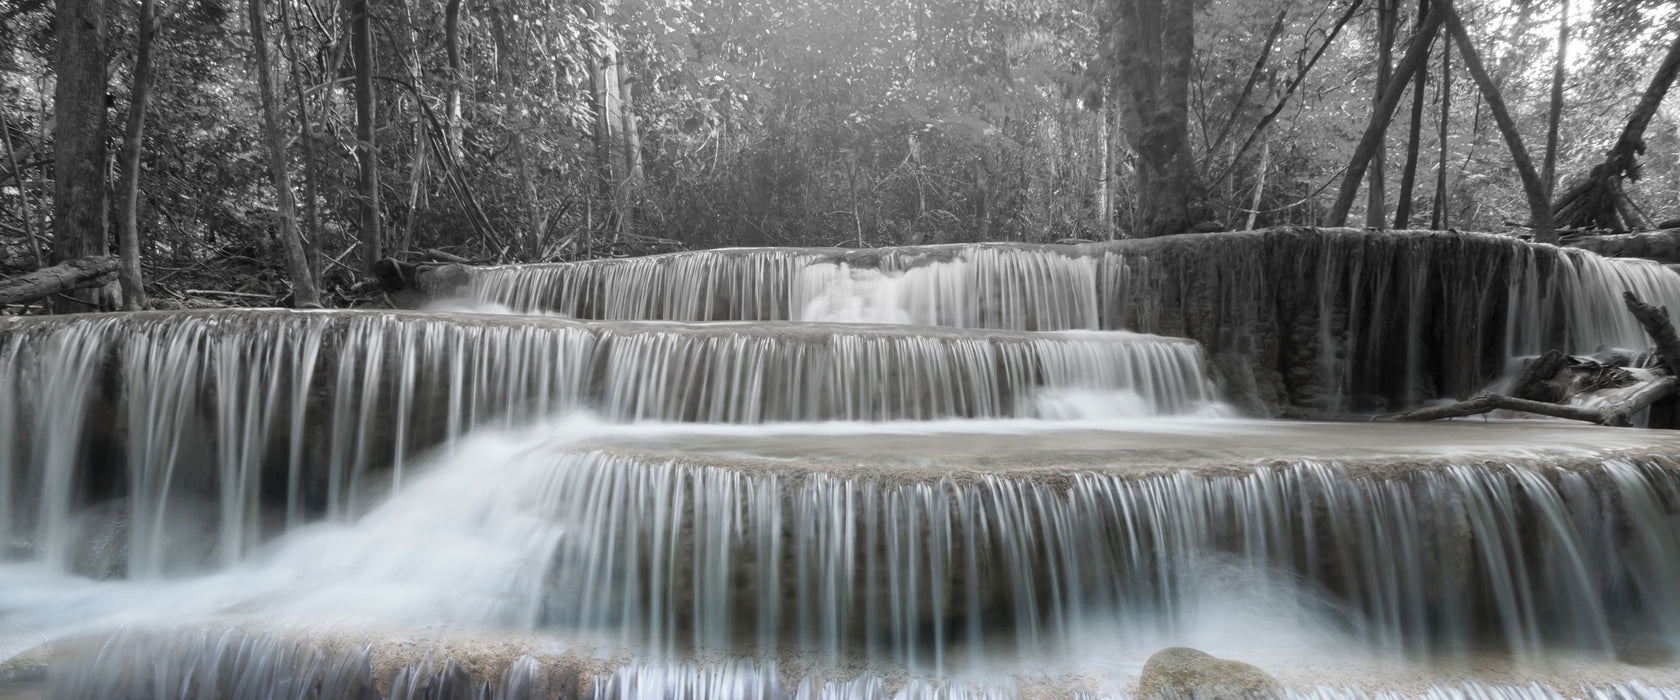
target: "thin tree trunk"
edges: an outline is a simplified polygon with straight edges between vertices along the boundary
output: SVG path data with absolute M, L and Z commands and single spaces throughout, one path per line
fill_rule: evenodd
M 463 75 L 459 25 L 462 6 L 462 0 L 448 0 L 445 10 L 445 47 L 449 67 L 446 121 L 446 138 L 451 158 L 458 162 L 462 157 L 462 135 L 461 131 L 462 111 L 461 90 Z
M 106 3 L 102 0 L 57 0 L 55 17 L 57 43 L 54 62 L 57 79 L 55 91 L 56 128 L 53 263 L 106 254 L 106 127 L 108 111 L 105 104 L 107 81 L 104 36 Z M 58 311 L 82 310 L 95 304 L 93 295 L 84 291 L 74 294 L 76 301 L 56 304 Z
M 379 195 L 378 154 L 375 131 L 376 103 L 373 80 L 374 60 L 368 0 L 345 0 L 350 29 L 355 80 L 357 145 L 355 149 L 359 166 L 358 188 L 359 192 L 361 255 L 363 273 L 371 274 L 374 263 L 383 256 Z
M 634 193 L 639 190 L 643 177 L 643 168 L 640 139 L 637 121 L 634 111 L 633 86 L 627 78 L 625 64 L 621 56 L 617 64 L 617 74 L 619 88 L 625 170 L 624 182 L 620 188 L 621 209 L 624 219 L 620 228 L 626 232 L 633 231 L 635 222 Z
M 44 267 L 46 263 L 37 234 L 31 205 L 16 155 L 16 151 L 11 137 L 10 128 L 0 114 L 0 137 L 4 140 L 9 166 L 13 172 L 17 173 L 19 185 L 17 189 L 19 205 L 19 211 L 23 229 L 27 238 L 36 268 Z
M 313 282 L 319 291 L 321 281 L 322 245 L 322 231 L 318 202 L 319 193 L 317 160 L 315 154 L 315 139 L 304 90 L 305 81 L 290 12 L 292 0 L 279 0 L 283 34 L 290 55 L 288 59 L 297 114 L 299 139 L 304 171 L 304 232 L 306 257 Z
M 525 233 L 517 238 L 522 257 L 527 260 L 534 260 L 541 255 L 541 212 L 531 171 L 530 155 L 524 137 L 525 122 L 521 114 L 513 64 L 513 52 L 503 8 L 496 2 L 489 7 L 493 39 L 497 48 L 497 67 L 499 87 L 505 110 L 509 117 L 510 142 L 509 149 L 513 155 L 517 181 L 523 202 Z
M 1521 179 L 1530 210 L 1529 226 L 1533 229 L 1536 241 L 1547 243 L 1557 243 L 1557 236 L 1550 204 L 1543 184 L 1496 84 L 1485 69 L 1474 46 L 1450 0 L 1435 0 L 1435 6 L 1444 14 L 1447 27 L 1459 46 L 1467 70 L 1479 88 L 1511 153 L 1512 159 Z
M 1554 61 L 1547 131 L 1547 142 L 1541 176 L 1549 202 L 1556 188 L 1556 167 L 1561 116 L 1564 104 L 1564 89 L 1567 72 L 1566 58 L 1570 32 L 1569 22 L 1570 0 L 1561 0 L 1559 19 L 1558 43 Z
M 296 215 L 285 147 L 279 100 L 273 78 L 266 37 L 267 18 L 263 0 L 249 0 L 248 7 L 254 62 L 263 117 L 263 134 L 269 157 L 271 179 L 274 185 L 279 224 L 279 241 L 282 246 L 293 288 L 294 306 L 301 308 L 321 307 L 320 299 L 297 228 Z
M 413 2 L 406 2 L 404 7 L 408 30 L 406 36 L 408 47 L 409 78 L 414 102 L 412 131 L 413 151 L 411 158 L 409 192 L 403 229 L 396 253 L 403 254 L 413 249 L 420 211 L 424 204 L 428 162 L 426 142 L 425 105 L 425 95 L 423 89 L 422 61 L 415 29 L 418 25 L 413 15 Z
M 1442 43 L 1441 79 L 1438 88 L 1440 108 L 1438 120 L 1438 157 L 1436 189 L 1434 195 L 1431 220 L 1431 230 L 1445 230 L 1449 224 L 1447 214 L 1450 110 L 1451 106 L 1451 64 L 1452 42 Z
M 1282 33 L 1287 15 L 1288 7 L 1279 12 L 1267 34 L 1258 57 L 1244 85 L 1216 136 L 1207 146 L 1207 152 L 1210 158 L 1223 146 L 1230 132 L 1264 73 L 1275 43 Z
M 1415 71 L 1412 89 L 1413 98 L 1408 129 L 1408 141 L 1396 205 L 1394 228 L 1399 229 L 1410 228 L 1421 142 L 1421 131 L 1426 99 L 1425 90 L 1429 71 L 1427 66 Z M 1420 0 L 1416 26 L 1421 28 L 1428 14 L 1429 0 Z
M 1402 84 L 1407 80 L 1403 76 L 1396 81 L 1391 74 L 1397 12 L 1393 0 L 1378 0 L 1377 16 L 1378 34 L 1378 49 L 1375 93 L 1373 97 L 1373 108 L 1379 107 L 1391 82 Z M 1366 226 L 1370 228 L 1381 228 L 1386 223 L 1384 213 L 1386 209 L 1386 181 L 1385 174 L 1387 125 L 1384 123 L 1382 136 L 1378 141 L 1371 156 L 1368 172 Z
M 1246 224 L 1246 230 L 1255 230 L 1262 200 L 1263 192 L 1268 170 L 1270 165 L 1270 142 L 1268 141 L 1262 144 L 1262 150 L 1248 218 Z
M 1444 22 L 1444 12 L 1432 11 L 1404 54 L 1395 72 L 1396 79 L 1391 82 L 1380 104 L 1374 109 L 1361 141 L 1356 148 L 1332 209 L 1327 218 L 1328 226 L 1345 226 L 1350 210 L 1373 154 L 1380 145 L 1387 127 L 1405 90 L 1405 85 L 1414 71 L 1423 69 L 1428 58 L 1430 41 Z
M 1636 157 L 1646 149 L 1642 135 L 1680 71 L 1680 35 L 1677 35 L 1616 143 L 1606 154 L 1605 160 L 1592 168 L 1588 175 L 1570 186 L 1557 200 L 1554 209 L 1557 220 L 1567 227 L 1587 227 L 1618 228 L 1619 210 L 1627 207 L 1621 181 L 1640 179 L 1640 166 Z
M 1259 139 L 1281 113 L 1304 80 L 1342 31 L 1355 15 L 1357 10 L 1362 5 L 1362 0 L 1353 0 L 1334 25 L 1324 40 L 1315 51 L 1312 57 L 1299 69 L 1286 86 L 1282 96 L 1269 112 L 1260 120 L 1233 154 L 1230 160 L 1217 176 L 1208 181 L 1210 185 L 1217 185 L 1233 172 L 1236 165 Z
M 122 218 L 119 239 L 121 262 L 119 277 L 123 294 L 123 309 L 129 311 L 143 310 L 147 302 L 141 273 L 138 217 L 139 199 L 139 173 L 147 106 L 153 77 L 151 54 L 157 29 L 154 0 L 141 0 L 138 15 L 135 63 L 120 163 L 119 186 L 122 198 L 120 206 Z

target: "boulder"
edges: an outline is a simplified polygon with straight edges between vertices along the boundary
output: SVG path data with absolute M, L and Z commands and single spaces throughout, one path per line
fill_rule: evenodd
M 1139 680 L 1138 698 L 1194 698 L 1198 700 L 1233 698 L 1269 698 L 1281 696 L 1281 687 L 1275 679 L 1255 666 L 1237 661 L 1217 658 L 1198 650 L 1181 647 L 1162 649 L 1147 660 Z

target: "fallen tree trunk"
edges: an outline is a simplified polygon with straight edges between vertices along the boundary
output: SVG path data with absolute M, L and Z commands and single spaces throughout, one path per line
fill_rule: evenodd
M 1645 258 L 1664 263 L 1680 263 L 1680 230 L 1671 229 L 1646 232 L 1584 236 L 1567 241 L 1566 245 L 1590 251 L 1606 257 L 1635 258 Z
M 1564 405 L 1516 398 L 1490 392 L 1479 394 L 1467 400 L 1441 406 L 1431 406 L 1392 416 L 1384 417 L 1383 421 L 1420 422 L 1483 414 L 1500 409 L 1510 410 L 1621 427 L 1631 426 L 1632 417 L 1662 399 L 1674 394 L 1680 383 L 1675 377 L 1666 376 L 1648 382 L 1622 401 L 1599 408 Z
M 112 281 L 120 265 L 117 257 L 86 257 L 70 260 L 54 266 L 44 268 L 10 279 L 0 281 L 0 306 L 30 302 L 56 294 L 83 288 L 100 286 Z

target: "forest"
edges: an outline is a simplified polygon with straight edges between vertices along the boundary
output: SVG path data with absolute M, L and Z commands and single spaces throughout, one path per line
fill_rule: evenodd
M 1097 240 L 1294 225 L 1482 231 L 1647 253 L 1675 248 L 1667 239 L 1606 242 L 1602 235 L 1660 229 L 1680 212 L 1680 117 L 1662 99 L 1680 66 L 1680 10 L 1662 0 L 860 0 L 438 0 L 0 0 L 0 267 L 3 313 L 213 305 L 357 306 L 373 301 L 379 260 L 497 263 L 582 260 L 729 246 L 866 247 L 960 242 Z

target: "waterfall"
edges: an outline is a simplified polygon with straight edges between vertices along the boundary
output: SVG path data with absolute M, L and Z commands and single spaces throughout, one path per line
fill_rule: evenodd
M 238 561 L 269 535 L 318 517 L 349 518 L 404 480 L 408 456 L 486 424 L 517 425 L 541 416 L 588 409 L 615 419 L 747 423 L 831 420 L 864 421 L 1078 414 L 1081 397 L 1099 391 L 1097 411 L 1133 408 L 1141 415 L 1195 412 L 1218 403 L 1197 346 L 1183 341 L 1126 333 L 951 333 L 890 326 L 587 324 L 563 320 L 373 312 L 222 311 L 78 318 L 16 319 L 5 323 L 11 340 L 0 352 L 0 395 L 13 397 L 0 412 L 0 456 L 0 482 L 9 507 L 0 516 L 0 543 L 25 538 L 60 567 L 68 564 L 81 528 L 69 515 L 88 500 L 76 491 L 127 483 L 126 502 L 132 509 L 128 573 L 152 577 L 182 565 L 168 556 L 200 557 L 177 544 L 166 510 L 203 506 L 217 511 L 200 517 L 218 524 L 216 540 L 204 543 L 224 565 Z
M 1408 424 L 1266 420 L 1237 413 L 1378 411 L 1478 390 L 1530 353 L 1644 347 L 1648 339 L 1620 305 L 1623 290 L 1680 311 L 1680 278 L 1664 267 L 1484 235 L 1280 229 L 1077 245 L 976 244 L 877 249 L 734 249 L 574 263 L 465 269 L 467 298 L 427 311 L 220 310 L 0 318 L 0 688 L 61 698 L 849 698 L 1127 698 L 1147 659 L 1163 647 L 1192 646 L 1276 673 L 1286 698 L 1680 698 L 1680 436 L 1529 419 Z
M 472 296 L 518 309 L 556 311 L 584 319 L 793 320 L 898 323 L 1023 330 L 1118 329 L 1192 338 L 1208 349 L 1236 401 L 1260 412 L 1293 406 L 1326 411 L 1395 410 L 1438 396 L 1468 396 L 1519 359 L 1555 347 L 1570 352 L 1646 347 L 1642 329 L 1622 307 L 1621 291 L 1633 291 L 1646 301 L 1680 311 L 1680 276 L 1650 261 L 1606 259 L 1584 251 L 1535 245 L 1494 235 L 1309 229 L 1272 230 L 1073 245 L 971 244 L 846 251 L 834 249 L 745 249 L 676 253 L 639 259 L 472 269 Z

